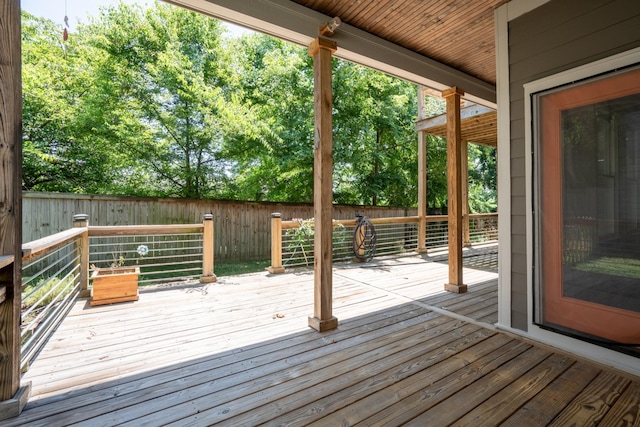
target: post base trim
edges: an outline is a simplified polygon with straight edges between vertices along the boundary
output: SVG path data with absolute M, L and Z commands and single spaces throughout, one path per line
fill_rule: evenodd
M 455 284 L 445 283 L 444 287 L 445 291 L 456 293 L 466 293 L 467 291 L 467 285 L 465 284 L 457 285 Z
M 207 276 L 201 276 L 199 280 L 201 284 L 202 283 L 213 283 L 217 281 L 217 277 L 214 273 L 213 275 Z
M 334 316 L 327 320 L 322 320 L 315 317 L 309 317 L 308 322 L 309 326 L 319 332 L 322 332 L 330 330 L 336 329 L 338 325 L 338 319 Z
M 271 274 L 281 274 L 285 272 L 285 268 L 281 266 L 279 267 L 275 267 L 271 266 L 267 268 L 267 271 Z
M 18 417 L 21 413 L 26 405 L 31 391 L 31 382 L 28 382 L 20 387 L 13 398 L 2 402 L 0 402 L 0 420 L 6 420 L 12 418 Z

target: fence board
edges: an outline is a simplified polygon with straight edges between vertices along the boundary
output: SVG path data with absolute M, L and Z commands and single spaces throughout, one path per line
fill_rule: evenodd
M 307 219 L 313 217 L 313 205 L 280 203 L 149 198 L 29 192 L 23 192 L 23 242 L 28 242 L 63 231 L 71 227 L 73 215 L 84 213 L 89 215 L 89 224 L 97 226 L 131 225 L 182 224 L 201 223 L 204 213 L 210 213 L 214 215 L 215 239 L 215 256 L 217 261 L 264 260 L 270 259 L 271 238 L 270 233 L 271 212 L 280 212 L 284 221 L 296 218 Z M 359 212 L 371 218 L 413 216 L 417 215 L 417 208 L 395 208 L 335 205 L 334 210 L 334 219 L 353 219 Z

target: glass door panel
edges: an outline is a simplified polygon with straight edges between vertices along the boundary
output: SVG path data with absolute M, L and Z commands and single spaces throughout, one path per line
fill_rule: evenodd
M 537 192 L 536 199 L 536 225 L 538 232 L 536 242 L 536 291 L 538 308 L 535 319 L 537 323 L 585 338 L 640 346 L 640 69 L 617 73 L 535 95 L 533 101 L 537 104 L 536 153 Z

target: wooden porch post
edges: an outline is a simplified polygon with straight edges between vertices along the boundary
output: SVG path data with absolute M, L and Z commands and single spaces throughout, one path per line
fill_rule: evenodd
M 462 215 L 463 237 L 463 246 L 467 247 L 471 246 L 470 235 L 469 199 L 468 195 L 469 193 L 468 166 L 468 141 L 461 141 L 461 179 L 462 201 Z
M 426 220 L 427 210 L 427 198 L 426 194 L 427 180 L 427 169 L 426 152 L 427 148 L 426 143 L 426 136 L 425 132 L 419 131 L 418 134 L 418 214 L 419 218 L 417 238 L 418 239 L 416 252 L 421 253 L 427 253 L 426 242 L 426 230 L 427 224 Z
M 4 289 L 4 301 L 0 303 L 0 420 L 18 416 L 26 404 L 30 390 L 30 384 L 20 386 L 20 358 L 21 276 L 22 258 L 21 159 L 22 144 L 21 139 L 22 106 L 21 99 L 21 35 L 20 4 L 19 0 L 0 0 L 0 203 L 0 289 Z
M 337 328 L 338 321 L 332 314 L 332 133 L 332 55 L 338 47 L 334 41 L 321 36 L 313 41 L 309 47 L 309 55 L 313 57 L 314 67 L 314 197 L 314 215 L 315 221 L 314 244 L 314 316 L 309 318 L 309 326 L 320 332 Z
M 467 286 L 463 284 L 462 245 L 462 173 L 461 136 L 460 101 L 465 92 L 455 87 L 443 91 L 442 95 L 446 99 L 447 119 L 447 167 L 448 189 L 448 237 L 449 259 L 449 282 L 445 284 L 445 290 L 458 293 L 467 292 Z
M 427 188 L 427 164 L 426 160 L 427 148 L 426 144 L 427 138 L 426 133 L 419 130 L 418 133 L 418 210 L 417 214 L 419 218 L 417 234 L 417 244 L 416 253 L 427 253 L 426 242 L 426 234 L 427 224 L 426 220 L 427 210 L 427 198 L 426 194 Z M 418 86 L 418 103 L 417 101 L 418 109 L 417 115 L 419 121 L 426 118 L 426 102 L 425 98 L 427 94 L 427 88 L 423 86 Z

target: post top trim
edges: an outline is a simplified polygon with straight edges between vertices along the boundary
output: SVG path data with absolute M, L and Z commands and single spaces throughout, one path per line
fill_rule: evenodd
M 461 97 L 465 95 L 465 92 L 461 89 L 455 86 L 448 89 L 443 90 L 441 95 L 445 98 L 446 98 L 450 96 L 457 95 Z
M 325 37 L 319 36 L 311 42 L 308 48 L 308 52 L 310 56 L 315 55 L 320 49 L 324 49 L 328 50 L 333 54 L 337 49 L 337 43 L 333 40 L 331 40 Z

